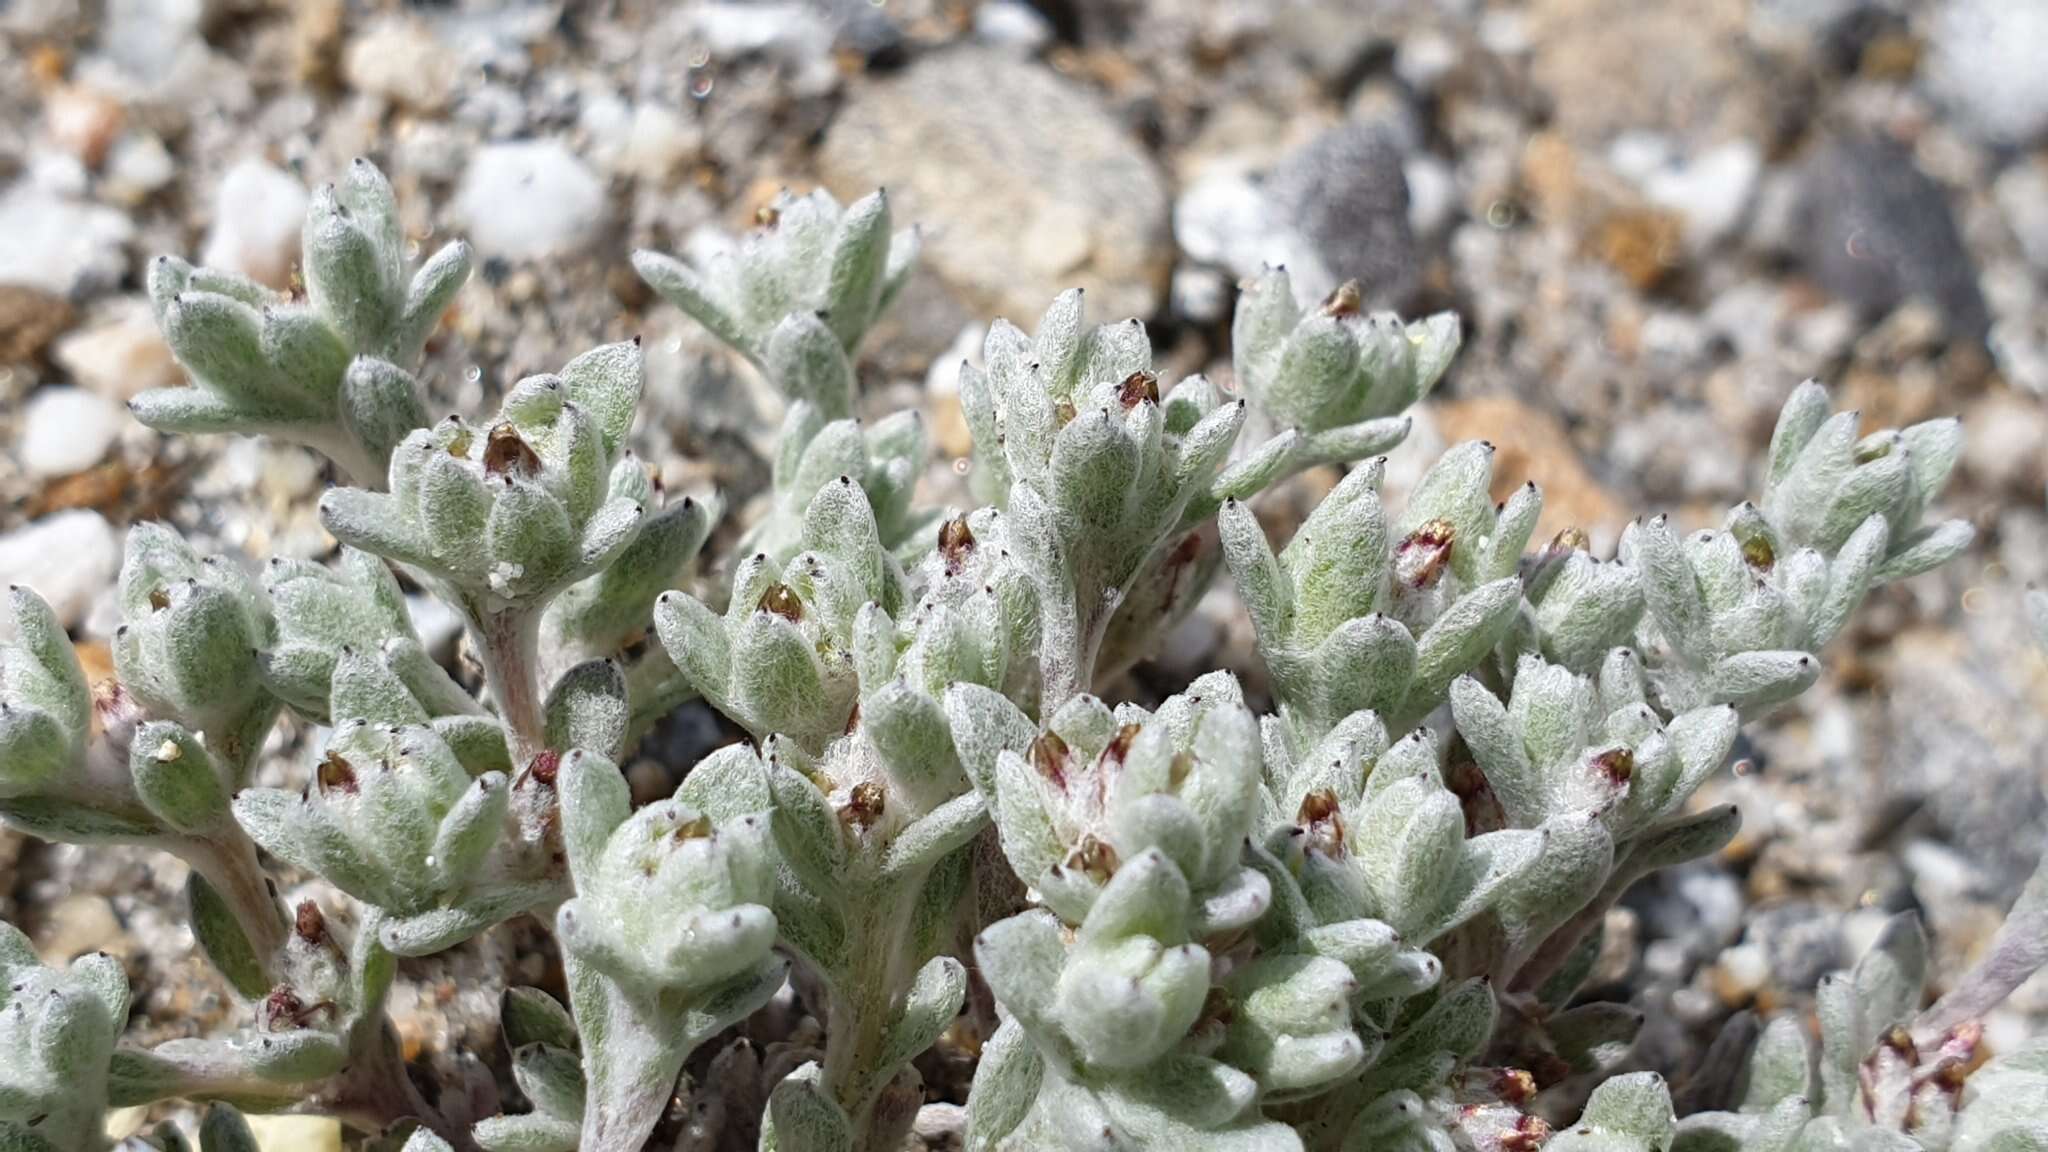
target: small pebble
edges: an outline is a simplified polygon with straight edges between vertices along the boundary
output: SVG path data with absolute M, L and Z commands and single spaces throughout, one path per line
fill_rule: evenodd
M 450 66 L 448 49 L 437 41 L 430 27 L 423 21 L 396 17 L 375 21 L 348 44 L 342 72 L 350 87 L 380 96 L 417 112 L 436 112 L 446 107 L 452 99 L 458 70 Z
M 0 252 L 0 284 L 22 284 L 58 295 L 75 297 L 83 291 L 112 284 L 122 278 L 129 266 L 125 246 L 134 237 L 134 223 L 121 211 L 81 201 L 53 191 L 42 179 L 42 169 L 0 194 Z
M 222 179 L 212 211 L 213 224 L 202 257 L 204 265 L 239 272 L 273 287 L 285 288 L 298 249 L 309 198 L 306 189 L 296 178 L 253 156 L 237 163 Z
M 975 7 L 973 30 L 975 38 L 991 45 L 1024 53 L 1035 53 L 1051 41 L 1054 31 L 1046 17 L 1028 4 L 1015 0 L 993 0 Z
M 159 331 L 146 298 L 138 296 L 112 299 L 77 329 L 56 340 L 51 357 L 79 387 L 115 403 L 123 403 L 144 390 L 179 386 L 184 379 Z
M 111 904 L 103 895 L 78 893 L 66 897 L 46 910 L 36 941 L 38 954 L 47 965 L 65 965 L 80 956 L 99 951 L 122 953 L 127 951 L 127 936 Z
M 110 586 L 121 564 L 121 545 L 118 533 L 99 512 L 87 509 L 61 511 L 0 536 L 0 584 L 21 584 L 34 589 L 69 627 L 80 621 L 102 590 Z
M 475 153 L 451 207 L 480 254 L 513 260 L 536 260 L 577 250 L 589 242 L 606 218 L 606 188 L 576 154 L 557 140 L 534 140 L 492 144 Z
M 24 414 L 18 449 L 23 467 L 29 475 L 46 478 L 73 474 L 98 463 L 114 440 L 126 414 L 98 394 L 78 388 L 61 386 L 41 389 L 31 396 Z
M 287 1115 L 250 1115 L 246 1118 L 260 1152 L 340 1152 L 343 1147 L 339 1122 L 330 1117 Z

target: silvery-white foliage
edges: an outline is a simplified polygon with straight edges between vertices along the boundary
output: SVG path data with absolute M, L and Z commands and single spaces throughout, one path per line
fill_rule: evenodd
M 913 267 L 920 242 L 915 228 L 892 233 L 887 196 L 879 191 L 843 207 L 823 189 L 800 195 L 785 191 L 761 212 L 760 227 L 736 245 L 722 245 L 698 266 L 646 249 L 632 257 L 642 277 L 667 299 L 702 323 L 711 333 L 763 366 L 775 359 L 775 341 L 791 315 L 808 314 L 824 322 L 845 356 L 855 353 L 871 324 L 897 293 Z
M 1646 610 L 1637 642 L 1649 657 L 1653 692 L 1664 710 L 1679 711 L 1710 703 L 1732 703 L 1749 715 L 1769 709 L 1810 687 L 1820 668 L 1813 656 L 1839 633 L 1872 588 L 1936 568 L 1959 554 L 1973 538 L 1973 528 L 1961 519 L 1923 526 L 1922 520 L 1945 484 L 1961 449 L 1961 432 L 1955 420 L 1939 420 L 1858 436 L 1858 413 L 1833 413 L 1824 389 L 1808 381 L 1788 398 L 1773 435 L 1763 500 L 1731 509 L 1725 527 L 1684 537 L 1662 516 L 1636 521 L 1623 535 L 1620 558 L 1641 573 Z
M 1409 421 L 1401 414 L 1425 397 L 1440 380 L 1461 345 L 1461 326 L 1455 314 L 1442 313 L 1407 324 L 1390 313 L 1365 314 L 1360 308 L 1361 288 L 1355 280 L 1340 286 L 1320 307 L 1304 312 L 1296 303 L 1286 269 L 1272 268 L 1243 284 L 1232 324 L 1233 364 L 1239 385 L 1279 428 L 1297 430 L 1303 439 L 1298 451 L 1303 462 L 1348 461 L 1388 449 L 1405 437 Z
M 998 320 L 962 383 L 975 509 L 920 505 L 927 433 L 914 412 L 860 422 L 857 347 L 910 271 L 915 235 L 892 234 L 886 200 L 783 196 L 745 242 L 695 265 L 640 252 L 647 281 L 750 360 L 787 399 L 767 507 L 711 582 L 690 579 L 721 503 L 668 496 L 627 447 L 644 378 L 637 342 L 604 346 L 510 388 L 492 419 L 429 424 L 410 371 L 469 263 L 458 243 L 411 275 L 390 186 L 360 163 L 308 215 L 303 304 L 230 276 L 163 260 L 150 281 L 167 339 L 196 386 L 144 395 L 136 409 L 158 428 L 266 433 L 325 451 L 355 482 L 321 501 L 339 556 L 246 569 L 149 524 L 130 531 L 110 680 L 95 685 L 48 605 L 14 589 L 0 646 L 0 819 L 52 840 L 146 844 L 184 859 L 193 939 L 248 1004 L 236 1030 L 139 1049 L 117 1046 L 127 988 L 103 958 L 50 973 L 12 929 L 0 935 L 10 990 L 0 1005 L 0 1145 L 42 1150 L 101 1147 L 103 1110 L 178 1098 L 206 1104 L 200 1152 L 251 1152 L 241 1109 L 335 1114 L 382 1152 L 638 1152 L 674 1099 L 690 1053 L 789 986 L 824 1034 L 775 1056 L 748 1100 L 771 1152 L 898 1152 L 924 1095 L 914 1060 L 950 1029 L 982 1042 L 966 1121 L 970 1148 L 1427 1152 L 2041 1149 L 2048 1064 L 2028 1050 L 1972 1070 L 1984 1015 L 2048 958 L 2048 880 L 2036 880 L 1978 967 L 1923 1011 L 1924 940 L 1901 920 L 1854 972 L 1823 988 L 1818 1074 L 1783 1021 L 1765 1032 L 1737 1111 L 1678 1121 L 1661 1081 L 1634 1074 L 1597 1086 L 1576 1123 L 1553 1135 L 1540 1114 L 1626 1057 L 1641 1014 L 1572 998 L 1593 967 L 1605 912 L 1642 874 L 1718 850 L 1735 832 L 1734 810 L 1690 805 L 1752 716 L 1798 694 L 1869 588 L 1941 564 L 1969 541 L 1967 524 L 1920 525 L 1958 452 L 1952 421 L 1865 436 L 1808 384 L 1781 416 L 1762 500 L 1685 539 L 1664 518 L 1636 522 L 1606 559 L 1574 528 L 1531 550 L 1543 496 L 1533 484 L 1496 496 L 1491 445 L 1452 447 L 1393 511 L 1382 498 L 1383 460 L 1355 466 L 1276 552 L 1249 502 L 1309 466 L 1348 465 L 1393 447 L 1458 349 L 1457 321 L 1362 315 L 1354 286 L 1304 312 L 1278 270 L 1245 285 L 1234 324 L 1236 395 L 1199 377 L 1162 383 L 1142 323 L 1087 324 L 1078 291 L 1059 297 L 1031 335 Z M 415 1089 L 385 1009 L 399 957 L 432 954 L 527 913 L 555 928 L 568 1008 L 538 989 L 507 992 L 501 1020 L 524 1110 L 481 1119 Z M 1152 709 L 1097 696 L 1180 620 L 1227 565 L 1249 610 L 1273 703 L 1259 716 L 1230 672 L 1209 673 Z M 650 726 L 695 694 L 752 738 L 702 758 L 671 797 L 635 807 L 621 764 Z M 402 579 L 462 616 L 488 691 L 426 649 L 410 622 Z M 317 730 L 282 787 L 252 787 L 257 756 L 281 713 Z M 282 901 L 257 847 L 348 902 Z M 170 1152 L 189 1142 L 160 1126 L 131 1145 Z
M 170 529 L 152 523 L 137 525 L 128 535 L 118 587 L 123 623 L 116 631 L 112 647 L 118 681 L 145 711 L 209 734 L 211 746 L 240 779 L 247 771 L 277 711 L 277 703 L 264 686 L 257 651 L 270 645 L 276 627 L 264 594 L 237 562 L 225 556 L 201 557 Z
M 506 988 L 500 1006 L 500 1031 L 511 1054 L 513 1078 L 533 1107 L 526 1113 L 490 1117 L 475 1124 L 472 1135 L 484 1152 L 576 1152 L 585 1113 L 585 1087 L 581 1058 L 581 1041 L 571 1013 L 547 993 L 528 987 Z
M 1226 504 L 1219 518 L 1223 551 L 1251 617 L 1271 681 L 1287 749 L 1299 756 L 1352 713 L 1367 709 L 1396 727 L 1412 724 L 1440 703 L 1453 678 L 1481 662 L 1505 634 L 1521 601 L 1516 565 L 1542 506 L 1539 492 L 1527 486 L 1497 510 L 1489 493 L 1492 446 L 1474 441 L 1454 448 L 1424 476 L 1401 519 L 1390 523 L 1380 493 L 1385 461 L 1377 458 L 1354 470 L 1329 493 L 1276 556 L 1250 507 L 1236 501 Z
M 246 587 L 228 577 L 229 591 L 191 579 L 175 584 L 177 601 L 158 591 L 152 608 L 152 572 L 225 571 L 224 565 L 200 566 L 176 538 L 152 526 L 139 526 L 132 533 L 123 591 L 156 616 L 116 645 L 117 667 L 125 658 L 137 691 L 111 680 L 91 687 L 55 613 L 28 588 L 9 592 L 10 642 L 0 644 L 0 817 L 18 829 L 62 842 L 147 844 L 178 856 L 193 868 L 185 890 L 194 933 L 209 955 L 239 989 L 259 996 L 268 986 L 269 953 L 283 942 L 283 918 L 249 838 L 230 813 L 230 798 L 246 781 L 256 738 L 247 714 L 258 711 L 267 727 L 275 702 L 236 702 L 236 684 L 254 684 L 254 657 L 246 647 L 251 601 L 238 595 Z M 220 736 L 209 738 L 200 724 L 216 721 Z M 220 696 L 205 700 L 209 681 Z
M 305 792 L 251 788 L 234 797 L 235 818 L 271 855 L 324 878 L 359 901 L 384 912 L 380 927 L 383 945 L 401 956 L 439 952 L 494 924 L 563 896 L 547 842 L 553 817 L 553 790 L 529 767 L 515 782 L 501 769 L 474 776 L 432 726 L 349 719 L 333 730 Z
M 818 491 L 805 515 L 803 549 L 784 564 L 761 551 L 741 560 L 733 574 L 728 606 L 722 615 L 686 592 L 667 592 L 654 603 L 654 622 L 660 641 L 693 689 L 760 739 L 778 733 L 814 749 L 844 730 L 856 699 L 856 622 L 870 603 L 885 613 L 901 612 L 905 597 L 903 569 L 881 544 L 874 515 L 860 486 L 844 475 Z
M 750 751 L 734 747 L 699 763 L 673 798 L 632 810 L 626 780 L 607 759 L 578 749 L 559 763 L 560 834 L 576 893 L 556 914 L 556 927 L 566 965 L 571 1003 L 581 1034 L 594 1040 L 583 1053 L 582 1148 L 638 1149 L 666 1107 L 684 1060 L 703 1041 L 760 1007 L 782 983 L 787 965 L 771 953 L 778 930 L 772 903 L 776 868 L 765 812 L 755 807 L 759 788 L 734 787 L 734 776 L 746 776 Z
M 1087 326 L 1078 289 L 1056 299 L 1032 337 L 999 319 L 987 336 L 982 367 L 963 367 L 960 399 L 974 441 L 970 482 L 976 496 L 1007 514 L 1009 546 L 1029 578 L 1039 604 L 1041 680 L 1050 709 L 1089 689 L 1113 618 L 1127 604 L 1152 610 L 1132 628 L 1164 630 L 1171 622 L 1170 604 L 1190 605 L 1200 590 L 1191 580 L 1200 544 L 1191 534 L 1212 515 L 1223 492 L 1258 491 L 1279 476 L 1263 457 L 1224 471 L 1248 410 L 1199 376 L 1165 389 L 1151 367 L 1151 344 L 1139 320 Z
M 1492 974 L 1521 988 L 1533 989 L 1565 963 L 1581 939 L 1628 886 L 1647 873 L 1717 851 L 1733 837 L 1739 822 L 1732 805 L 1692 812 L 1686 805 L 1697 788 L 1724 766 L 1738 734 L 1738 713 L 1729 705 L 1707 705 L 1666 720 L 1649 704 L 1640 660 L 1628 649 L 1614 649 L 1597 678 L 1581 676 L 1532 654 L 1521 657 L 1505 704 L 1475 678 L 1463 677 L 1452 686 L 1451 703 L 1456 726 L 1484 778 L 1485 789 L 1471 801 L 1483 823 L 1541 831 L 1546 837 L 1545 869 L 1507 891 L 1497 912 L 1502 934 Z
M 191 387 L 147 390 L 130 402 L 138 420 L 166 432 L 260 434 L 312 447 L 332 459 L 359 484 L 380 485 L 391 453 L 408 432 L 428 422 L 415 373 L 424 345 L 471 271 L 471 248 L 459 239 L 438 250 L 414 271 L 392 186 L 376 166 L 357 158 L 339 183 L 315 191 L 304 229 L 301 265 L 304 300 L 273 291 L 235 273 L 192 266 L 170 256 L 159 257 L 149 268 L 148 292 L 169 349 L 191 378 Z
M 954 915 L 970 881 L 967 847 L 987 824 L 985 800 L 969 786 L 939 702 L 910 659 L 892 668 L 895 632 L 878 607 L 870 604 L 858 625 L 865 649 L 880 661 L 862 670 L 858 710 L 850 728 L 814 758 L 796 741 L 773 738 L 763 745 L 760 764 L 782 868 L 776 907 L 784 943 L 810 966 L 828 997 L 827 1048 L 814 1076 L 786 1081 L 772 1094 L 765 1136 L 784 1152 L 841 1147 L 899 1147 L 923 1095 L 909 1060 L 931 1045 L 957 1016 L 966 992 L 966 969 L 951 955 Z M 913 654 L 932 635 L 912 639 Z
M 829 193 L 822 190 L 799 196 L 784 192 L 762 212 L 761 227 L 738 244 L 721 246 L 698 267 L 653 251 L 635 252 L 634 265 L 649 285 L 754 364 L 788 403 L 773 456 L 772 499 L 767 514 L 750 529 L 740 551 L 763 551 L 784 564 L 800 549 L 804 514 L 820 489 L 840 476 L 850 476 L 866 490 L 884 543 L 893 550 L 914 538 L 930 519 L 909 507 L 928 454 L 922 415 L 903 411 L 864 427 L 858 414 L 858 383 L 852 358 L 869 328 L 893 299 L 913 268 L 919 245 L 914 229 L 892 234 L 887 198 L 879 191 L 843 209 Z
M 0 1064 L 0 1144 L 20 1149 L 87 1150 L 107 1147 L 103 1131 L 109 1065 L 117 1039 L 126 1022 L 130 1001 L 129 984 L 118 960 L 101 952 L 82 956 L 62 972 L 43 966 L 26 936 L 10 924 L 0 923 Z
M 475 618 L 540 607 L 572 584 L 607 567 L 631 542 L 648 511 L 645 468 L 623 448 L 642 382 L 638 346 L 632 343 L 601 347 L 572 360 L 560 373 L 528 377 L 511 387 L 497 415 L 480 428 L 456 416 L 409 434 L 393 454 L 387 490 L 331 489 L 320 504 L 323 523 L 342 542 L 405 565 L 435 580 Z
M 544 615 L 557 598 L 592 579 L 634 601 L 647 602 L 672 581 L 703 538 L 702 515 L 689 500 L 661 508 L 645 467 L 625 447 L 644 377 L 638 341 L 603 346 L 575 358 L 558 373 L 525 378 L 509 389 L 499 414 L 482 428 L 454 416 L 408 435 L 392 456 L 388 490 L 332 488 L 320 503 L 322 522 L 342 543 L 398 563 L 430 585 L 462 615 L 482 658 L 500 712 L 522 761 L 545 745 L 540 639 Z M 618 635 L 617 622 L 574 615 L 587 593 L 556 618 L 555 638 L 597 646 Z M 646 549 L 632 548 L 643 526 L 672 518 L 679 521 Z

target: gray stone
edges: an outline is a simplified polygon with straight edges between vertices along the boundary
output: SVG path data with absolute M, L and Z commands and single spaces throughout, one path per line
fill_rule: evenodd
M 1409 217 L 1409 194 L 1403 168 L 1404 158 L 1392 128 L 1376 122 L 1350 122 L 1325 132 L 1283 160 L 1266 181 L 1265 194 L 1275 213 L 1317 253 L 1333 288 L 1344 280 L 1358 278 L 1371 305 L 1399 308 L 1412 299 L 1419 279 L 1419 259 Z
M 1298 301 L 1306 307 L 1324 298 L 1344 280 L 1359 279 L 1372 306 L 1399 308 L 1412 298 L 1419 276 L 1415 214 L 1409 197 L 1408 174 L 1394 128 L 1378 122 L 1349 122 L 1325 131 L 1280 160 L 1262 180 L 1241 164 L 1216 163 L 1181 194 L 1174 207 L 1174 232 L 1183 254 L 1197 262 L 1218 265 L 1240 278 L 1254 275 L 1267 266 L 1286 266 Z M 1426 226 L 1441 226 L 1454 194 L 1449 173 L 1430 173 L 1424 180 L 1440 177 L 1442 186 L 1431 187 Z
M 1843 965 L 1841 930 L 1837 913 L 1812 902 L 1793 901 L 1756 910 L 1751 915 L 1746 939 L 1762 948 L 1774 984 L 1781 990 L 1802 994 L 1814 987 L 1821 978 Z
M 821 172 L 843 199 L 886 186 L 899 219 L 925 228 L 924 263 L 980 309 L 1029 323 L 1067 286 L 1086 288 L 1094 316 L 1151 315 L 1159 306 L 1170 260 L 1165 179 L 1153 161 L 1092 94 L 1037 64 L 987 47 L 959 47 L 923 58 L 902 72 L 858 91 L 836 118 L 819 156 Z
M 1884 711 L 1885 729 L 1874 735 L 1871 780 L 1877 783 L 1860 806 L 1868 814 L 1917 808 L 1927 830 L 1955 849 L 1986 878 L 1986 896 L 1994 902 L 2010 903 L 2034 869 L 2048 824 L 2038 750 L 2048 743 L 2048 720 L 2035 703 L 2040 656 L 2017 624 L 2020 614 L 2018 589 L 2009 586 L 1986 597 L 1991 606 L 1977 615 L 1964 614 L 1962 633 L 1918 629 L 1901 634 L 1890 646 L 1892 670 L 1888 698 L 1912 703 Z
M 1852 134 L 1830 141 L 1808 160 L 1802 176 L 1794 242 L 1801 267 L 1827 291 L 1873 319 L 1913 298 L 1925 299 L 1941 310 L 1952 336 L 1981 339 L 1989 329 L 1990 314 L 1942 187 L 1917 167 L 1910 151 L 1885 137 Z
M 1532 55 L 1530 75 L 1550 102 L 1553 126 L 1574 142 L 1596 145 L 1630 129 L 1654 129 L 1695 140 L 1755 130 L 1761 93 L 1745 70 L 1742 50 L 1746 0 L 1702 0 L 1687 4 L 1642 3 L 1637 0 L 1535 0 L 1525 8 Z

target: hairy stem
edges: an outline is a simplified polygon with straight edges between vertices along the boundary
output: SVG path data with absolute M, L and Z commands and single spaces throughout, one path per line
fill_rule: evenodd
M 328 458 L 342 474 L 349 486 L 380 492 L 387 490 L 387 469 L 379 466 L 359 440 L 352 433 L 336 428 L 297 437 L 281 435 L 277 432 L 269 433 L 273 438 L 295 440 Z
M 1090 606 L 1084 609 L 1078 596 L 1073 603 L 1074 617 L 1071 624 L 1052 615 L 1066 606 L 1048 605 L 1042 630 L 1040 663 L 1043 685 L 1040 706 L 1040 721 L 1048 721 L 1070 698 L 1093 690 L 1095 663 L 1110 622 L 1125 596 L 1122 588 L 1111 588 L 1087 601 Z
M 523 609 L 487 609 L 468 613 L 491 695 L 512 736 L 514 764 L 522 764 L 544 748 L 543 704 L 539 673 L 538 646 L 539 613 Z
M 260 866 L 254 845 L 238 827 L 231 824 L 218 839 L 190 839 L 181 845 L 177 854 L 227 902 L 238 924 L 267 971 L 286 942 L 288 929 L 286 917 L 272 889 L 269 876 Z
M 682 1035 L 660 1003 L 633 1000 L 618 986 L 565 947 L 563 957 L 572 1011 L 582 1038 L 587 1092 L 579 1152 L 638 1152 L 667 1108 L 690 1048 Z
M 908 1129 L 877 1106 L 901 1068 L 885 1066 L 884 1051 L 897 1003 L 908 992 L 905 957 L 908 950 L 907 934 L 912 918 L 900 894 L 883 891 L 855 898 L 849 936 L 850 971 L 835 974 L 827 1016 L 826 1049 L 822 1067 L 822 1084 L 848 1116 L 855 1152 L 896 1152 Z

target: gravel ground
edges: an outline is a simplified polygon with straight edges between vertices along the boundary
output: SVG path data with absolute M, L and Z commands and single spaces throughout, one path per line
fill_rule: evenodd
M 1947 503 L 1981 531 L 1963 562 L 1878 596 L 1800 705 L 1754 730 L 1742 768 L 1701 797 L 1743 806 L 1746 831 L 1722 858 L 1655 879 L 1614 912 L 1598 992 L 1656 1008 L 1635 1060 L 1676 1075 L 1734 1009 L 1798 1010 L 1816 976 L 1853 956 L 1885 912 L 1920 908 L 1949 973 L 1983 944 L 2034 863 L 2048 826 L 2038 749 L 2048 745 L 2048 665 L 2021 640 L 2020 590 L 2047 577 L 2048 75 L 2035 58 L 2048 30 L 2043 0 L 815 0 L 809 3 L 366 3 L 343 0 L 10 0 L 0 9 L 0 577 L 34 585 L 59 607 L 90 659 L 103 659 L 122 527 L 161 517 L 212 549 L 319 556 L 329 546 L 312 508 L 329 476 L 310 454 L 248 441 L 164 439 L 126 419 L 126 397 L 180 380 L 139 295 L 147 257 L 177 252 L 289 286 L 306 191 L 366 154 L 390 173 L 417 242 L 467 235 L 481 267 L 428 353 L 434 407 L 484 411 L 505 384 L 602 340 L 644 334 L 652 378 L 636 446 L 676 487 L 727 492 L 732 540 L 765 482 L 774 404 L 751 375 L 638 283 L 625 258 L 637 246 L 684 250 L 707 229 L 743 228 L 778 187 L 890 188 L 898 215 L 926 227 L 926 266 L 868 346 L 866 404 L 927 406 L 942 447 L 930 492 L 945 499 L 965 437 L 948 369 L 993 315 L 1030 322 L 1061 286 L 1085 284 L 1097 316 L 1142 315 L 1172 369 L 1226 376 L 1233 284 L 1265 261 L 1285 261 L 1309 295 L 1356 275 L 1376 305 L 1464 315 L 1467 348 L 1392 469 L 1411 480 L 1445 443 L 1484 436 L 1502 446 L 1502 487 L 1536 478 L 1550 494 L 1545 532 L 1576 523 L 1606 548 L 1635 513 L 1662 509 L 1699 524 L 1751 491 L 1778 402 L 1809 375 L 1882 424 L 1960 412 L 1971 440 Z M 140 993 L 136 1035 L 149 1040 L 218 1026 L 235 1011 L 174 912 L 182 867 L 140 851 L 48 848 L 0 831 L 0 906 L 54 959 L 101 947 L 125 956 Z M 397 1007 L 408 1048 L 447 1076 L 485 1085 L 503 1073 L 490 988 L 560 978 L 541 932 L 515 924 L 450 955 L 407 967 Z M 1152 693 L 1217 664 L 1246 665 L 1248 629 L 1214 596 L 1127 690 Z M 643 748 L 635 784 L 655 792 L 722 731 L 709 715 L 686 709 Z M 805 1042 L 801 1021 L 724 1060 L 715 1076 L 740 1095 Z M 2048 986 L 2037 980 L 1989 1023 L 1993 1043 L 2009 1045 L 2048 1018 Z M 285 728 L 270 772 L 295 779 L 299 732 Z M 318 1148 L 327 1131 L 270 1138 Z M 964 1086 L 939 1055 L 929 1078 Z M 452 620 L 422 619 L 452 646 Z

